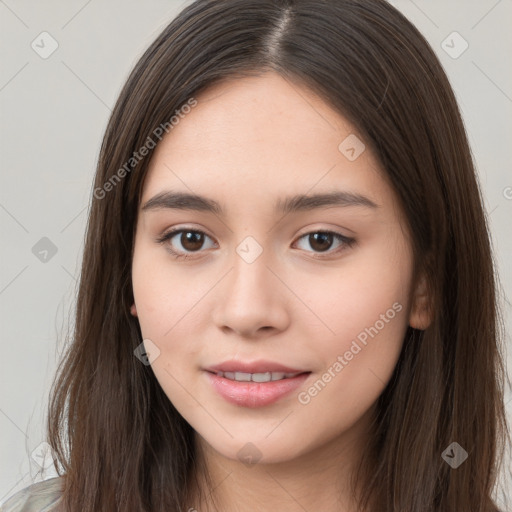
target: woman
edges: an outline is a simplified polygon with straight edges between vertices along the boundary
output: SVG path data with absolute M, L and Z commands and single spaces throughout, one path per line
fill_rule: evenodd
M 80 282 L 75 335 L 52 391 L 48 436 L 62 477 L 35 485 L 14 497 L 5 510 L 114 511 L 312 510 L 335 511 L 496 511 L 491 496 L 507 431 L 501 386 L 503 372 L 494 274 L 485 215 L 463 123 L 447 77 L 427 41 L 397 10 L 380 0 L 199 0 L 184 9 L 155 40 L 136 65 L 118 99 L 104 137 L 95 180 Z

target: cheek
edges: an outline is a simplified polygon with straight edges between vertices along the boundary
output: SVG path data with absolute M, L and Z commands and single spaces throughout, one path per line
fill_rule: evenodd
M 198 309 L 194 307 L 213 285 L 215 279 L 206 277 L 200 278 L 195 274 L 190 273 L 176 265 L 171 265 L 169 261 L 170 256 L 160 247 L 154 248 L 141 242 L 135 249 L 132 267 L 132 279 L 134 299 L 137 307 L 137 314 L 143 336 L 157 340 L 172 338 L 177 330 L 192 319 Z M 211 280 L 212 284 L 208 285 Z
M 198 382 L 190 377 L 199 367 L 203 346 L 204 336 L 195 335 L 205 321 L 204 313 L 209 294 L 218 280 L 216 275 L 183 269 L 169 263 L 169 256 L 163 251 L 141 244 L 134 253 L 132 272 L 133 293 L 137 309 L 137 314 L 143 338 L 148 339 L 158 347 L 159 355 L 151 364 L 151 368 L 167 396 L 179 410 L 194 410 L 196 403 L 189 397 L 199 395 Z
M 374 275 L 366 271 L 359 279 L 353 278 L 339 282 L 337 290 L 330 290 L 330 301 L 318 299 L 324 308 L 324 320 L 334 332 L 320 337 L 317 330 L 314 354 L 317 363 L 315 377 L 297 397 L 301 410 L 302 429 L 320 429 L 326 438 L 348 429 L 367 413 L 388 384 L 398 361 L 407 327 L 406 299 L 400 279 L 379 280 L 373 287 L 368 287 Z M 304 338 L 315 339 L 315 330 L 307 326 L 310 334 Z
M 378 249 L 362 251 L 328 278 L 309 280 L 298 293 L 307 294 L 307 302 L 318 317 L 322 319 L 321 323 L 312 315 L 307 317 L 313 320 L 301 323 L 307 332 L 306 339 L 316 339 L 314 352 L 318 370 L 317 380 L 301 395 L 300 400 L 311 412 L 318 407 L 318 414 L 330 403 L 336 403 L 340 414 L 339 421 L 343 421 L 342 416 L 351 410 L 351 417 L 358 417 L 377 399 L 390 379 L 399 357 L 408 323 L 409 282 L 412 270 L 410 255 L 406 246 L 395 240 L 395 244 L 383 242 Z
M 388 247 L 384 244 L 380 250 L 363 251 L 354 258 L 349 258 L 337 269 L 323 276 L 305 279 L 297 275 L 295 280 L 297 284 L 296 291 L 308 306 L 311 313 L 305 312 L 303 325 L 311 330 L 311 336 L 314 332 L 322 333 L 322 338 L 329 342 L 324 346 L 328 351 L 335 345 L 337 350 L 348 350 L 353 339 L 359 338 L 362 342 L 377 330 L 379 338 L 389 339 L 389 343 L 396 341 L 400 342 L 407 323 L 406 313 L 409 306 L 409 283 L 411 276 L 411 264 L 407 250 L 399 255 L 392 246 Z
M 159 348 L 158 357 L 152 361 L 151 368 L 165 393 L 178 409 L 190 406 L 190 393 L 195 393 L 187 376 L 193 364 L 197 363 L 197 355 L 200 351 L 199 345 L 194 342 L 194 336 L 190 336 L 190 324 L 195 314 L 194 305 L 205 292 L 195 284 L 188 285 L 185 273 L 170 266 L 167 255 L 161 249 L 157 251 L 153 248 L 140 243 L 134 253 L 132 272 L 133 293 L 137 309 L 137 315 L 143 339 L 150 340 Z

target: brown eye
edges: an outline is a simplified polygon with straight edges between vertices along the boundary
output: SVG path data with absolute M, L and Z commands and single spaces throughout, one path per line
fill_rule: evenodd
M 156 241 L 165 245 L 167 250 L 176 258 L 192 258 L 194 253 L 201 253 L 207 239 L 211 240 L 211 238 L 203 232 L 199 230 L 185 229 L 175 229 L 163 235 L 163 236 Z M 313 251 L 305 250 L 316 254 L 327 253 L 327 255 L 331 254 L 335 254 L 350 247 L 355 243 L 355 239 L 350 238 L 335 232 L 329 231 L 318 231 L 308 233 L 299 238 L 299 240 L 306 240 Z M 330 250 L 333 246 L 337 247 L 333 250 Z M 334 245 L 337 241 L 337 246 Z
M 205 243 L 206 238 L 212 240 L 203 232 L 198 230 L 184 229 L 176 229 L 165 234 L 156 241 L 162 244 L 165 244 L 166 248 L 171 254 L 177 258 L 187 258 L 192 255 L 187 253 L 200 253 Z
M 199 250 L 202 246 L 204 242 L 204 234 L 202 233 L 190 231 L 183 231 L 180 235 L 179 240 L 183 248 L 188 251 L 195 251 Z
M 324 253 L 333 254 L 350 247 L 355 243 L 355 239 L 347 237 L 338 233 L 330 231 L 318 231 L 305 234 L 298 240 L 306 240 L 308 245 L 310 246 L 314 253 Z M 330 250 L 337 240 L 338 244 L 334 250 Z
M 322 232 L 320 233 L 312 233 L 308 235 L 309 237 L 308 241 L 310 245 L 314 250 L 322 252 L 328 250 L 332 244 L 334 238 L 332 233 L 326 233 Z

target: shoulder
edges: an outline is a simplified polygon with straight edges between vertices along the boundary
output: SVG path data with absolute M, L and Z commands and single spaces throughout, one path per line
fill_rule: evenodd
M 39 482 L 33 484 L 19 491 L 0 506 L 0 512 L 57 512 L 58 503 L 62 493 L 64 481 L 64 477 L 60 476 Z

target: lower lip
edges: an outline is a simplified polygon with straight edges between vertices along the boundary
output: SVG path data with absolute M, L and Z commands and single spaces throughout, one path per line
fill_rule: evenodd
M 289 394 L 301 386 L 311 373 L 304 373 L 291 378 L 261 383 L 251 382 L 241 382 L 232 380 L 222 377 L 210 372 L 206 372 L 209 379 L 214 389 L 227 401 L 232 404 L 244 407 L 255 408 L 272 404 Z

